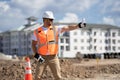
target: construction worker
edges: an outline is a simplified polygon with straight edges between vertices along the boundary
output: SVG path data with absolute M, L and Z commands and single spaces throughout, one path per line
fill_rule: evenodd
M 43 26 L 40 26 L 38 29 L 34 30 L 34 34 L 32 38 L 32 46 L 33 52 L 36 54 L 32 55 L 36 58 L 37 62 L 38 60 L 36 68 L 35 80 L 40 80 L 44 70 L 47 67 L 45 66 L 49 66 L 52 72 L 55 79 L 56 80 L 62 80 L 61 75 L 59 60 L 57 56 L 58 50 L 58 34 L 63 32 L 77 29 L 81 28 L 85 26 L 85 24 L 80 23 L 76 25 L 72 25 L 63 27 L 61 28 L 54 26 L 53 25 L 53 20 L 55 19 L 52 11 L 45 11 L 42 17 L 43 19 Z M 37 44 L 37 48 L 36 46 Z

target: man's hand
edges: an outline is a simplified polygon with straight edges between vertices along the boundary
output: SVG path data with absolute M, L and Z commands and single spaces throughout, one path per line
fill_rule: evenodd
M 84 17 L 80 23 L 78 23 L 78 27 L 81 28 L 86 27 L 86 22 Z
M 43 57 L 42 59 L 42 56 L 37 53 L 34 55 L 34 58 L 41 63 L 43 63 L 45 61 Z
M 84 23 L 80 22 L 79 24 L 78 22 L 78 27 L 81 28 L 86 27 L 86 23 Z

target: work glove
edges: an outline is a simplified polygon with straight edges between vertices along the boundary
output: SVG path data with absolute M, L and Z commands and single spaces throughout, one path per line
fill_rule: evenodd
M 86 23 L 84 23 L 80 22 L 79 24 L 78 22 L 78 27 L 81 28 L 86 27 Z
M 82 21 L 83 22 L 78 23 L 78 27 L 81 28 L 86 27 L 86 23 L 84 18 Z
M 43 63 L 45 61 L 43 57 L 42 59 L 42 56 L 37 53 L 34 55 L 34 57 L 38 62 Z

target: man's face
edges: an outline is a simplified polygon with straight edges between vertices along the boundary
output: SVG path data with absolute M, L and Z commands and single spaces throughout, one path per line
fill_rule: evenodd
M 53 23 L 53 19 L 45 18 L 43 18 L 44 23 L 46 26 L 47 27 L 51 26 Z

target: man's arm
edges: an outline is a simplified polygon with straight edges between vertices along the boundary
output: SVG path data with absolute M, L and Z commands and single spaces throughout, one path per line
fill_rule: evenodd
M 78 25 L 68 25 L 70 26 L 66 26 L 61 29 L 61 32 L 69 31 L 74 30 L 79 28 Z
M 31 46 L 35 56 L 35 53 L 37 53 L 37 47 L 36 49 L 37 41 L 33 40 L 32 41 L 32 45 Z
M 45 61 L 44 58 L 40 57 L 42 56 L 38 54 L 36 46 L 37 45 L 37 41 L 33 40 L 32 41 L 32 49 L 34 53 L 33 57 L 38 61 L 41 63 L 43 63 Z
M 74 30 L 80 28 L 86 27 L 86 23 L 84 23 L 83 21 L 81 22 L 76 25 L 72 25 L 66 26 L 61 29 L 61 32 L 69 31 Z

